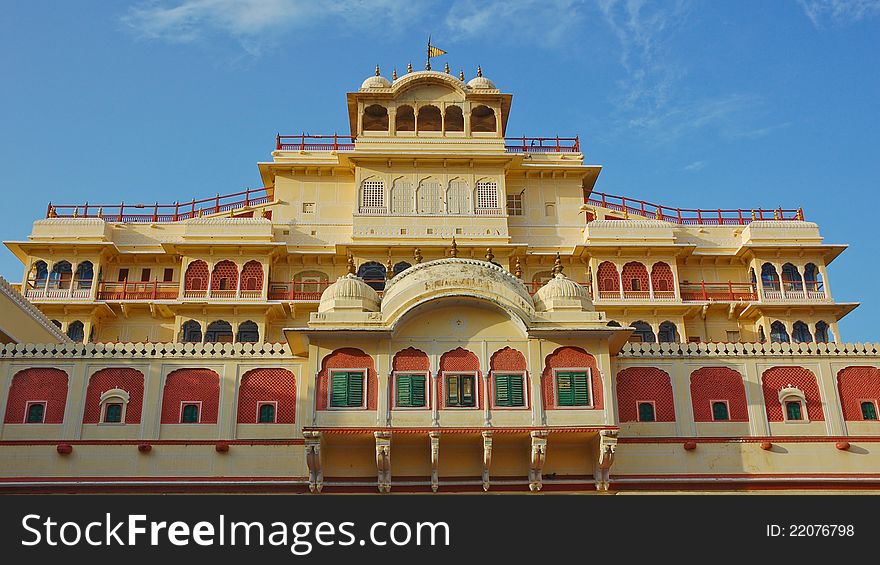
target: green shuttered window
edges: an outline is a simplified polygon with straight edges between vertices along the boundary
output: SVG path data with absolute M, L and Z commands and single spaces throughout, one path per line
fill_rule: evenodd
M 402 375 L 396 375 L 396 407 L 426 407 L 426 376 L 422 374 L 404 374 Z
M 364 407 L 364 371 L 336 371 L 331 374 L 330 407 Z
M 556 374 L 556 380 L 557 406 L 591 406 L 591 401 L 590 394 L 589 373 L 585 371 L 558 371 Z
M 474 407 L 476 404 L 475 397 L 476 399 L 475 375 L 448 375 L 446 378 L 446 405 L 450 407 Z
M 494 376 L 495 381 L 495 405 L 501 407 L 520 407 L 524 406 L 524 396 L 523 375 L 519 374 L 501 374 Z

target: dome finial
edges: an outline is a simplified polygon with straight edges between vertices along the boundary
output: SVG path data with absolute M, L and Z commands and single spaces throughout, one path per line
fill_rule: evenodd
M 465 78 L 465 76 L 463 70 L 464 69 L 460 69 L 459 78 L 460 81 L 464 82 Z
M 380 68 L 378 64 L 377 64 L 375 68 L 375 76 L 380 76 Z
M 454 236 L 453 235 L 450 253 L 451 258 L 456 258 L 458 254 L 458 250 L 456 241 Z
M 407 71 L 408 73 L 412 73 L 413 71 L 412 65 L 410 61 L 407 66 Z
M 414 251 L 414 259 L 416 263 L 417 264 L 421 263 L 423 258 L 422 253 L 420 248 L 416 248 Z
M 389 249 L 389 253 L 388 260 L 386 266 L 386 279 L 390 280 L 394 275 L 393 270 L 393 265 L 392 258 L 390 250 Z
M 445 65 L 445 72 L 446 74 L 450 74 L 450 70 L 448 62 Z
M 481 66 L 478 66 L 477 72 L 477 76 L 480 77 L 482 77 L 482 73 Z
M 562 275 L 564 268 L 562 264 L 561 259 L 559 252 L 558 251 L 555 258 L 554 265 L 552 271 L 554 275 Z
M 516 257 L 515 262 L 514 271 L 514 275 L 518 278 L 522 278 L 522 269 L 519 257 Z
M 395 67 L 393 70 L 392 76 L 392 80 L 397 80 L 398 77 L 397 72 Z
M 348 274 L 354 275 L 356 274 L 356 270 L 354 261 L 353 256 L 350 252 L 347 258 L 347 270 Z
M 485 257 L 487 262 L 492 262 L 495 257 L 492 251 L 492 248 L 487 248 Z

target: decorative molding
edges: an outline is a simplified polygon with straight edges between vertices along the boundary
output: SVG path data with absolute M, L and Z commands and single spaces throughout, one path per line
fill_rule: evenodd
M 623 358 L 701 357 L 711 356 L 738 357 L 842 356 L 840 357 L 852 356 L 869 357 L 880 356 L 880 343 L 836 343 L 829 343 L 626 343 L 617 356 Z
M 294 359 L 288 344 L 258 343 L 124 343 L 97 343 L 75 344 L 68 339 L 67 343 L 53 344 L 8 344 L 0 345 L 0 358 L 77 359 L 124 358 L 149 359 L 190 358 L 217 359 L 240 358 Z
M 35 306 L 21 294 L 15 290 L 5 278 L 0 277 L 0 293 L 6 296 L 25 313 L 60 341 L 69 344 L 73 343 L 71 339 L 58 328 Z M 0 356 L 2 356 L 2 349 L 0 349 Z
M 374 433 L 376 444 L 377 475 L 378 489 L 380 493 L 389 493 L 391 489 L 391 432 L 385 431 L 378 431 Z
M 431 431 L 429 433 L 431 453 L 431 487 L 433 492 L 437 492 L 439 488 L 439 449 L 440 431 Z
M 546 457 L 547 439 L 548 431 L 530 431 L 531 441 L 531 452 L 529 474 L 529 487 L 532 492 L 540 491 L 542 487 L 542 472 Z
M 598 465 L 596 473 L 596 489 L 600 491 L 608 491 L 610 484 L 610 469 L 613 464 L 618 442 L 618 430 L 601 430 L 599 433 L 599 444 Z
M 306 460 L 307 466 L 309 470 L 309 490 L 313 493 L 320 493 L 323 487 L 323 473 L 321 452 L 322 436 L 322 432 L 312 431 L 304 431 Z
M 492 455 L 492 445 L 493 431 L 483 431 L 481 435 L 483 439 L 483 453 L 482 474 L 481 474 L 483 490 L 488 491 L 490 487 L 489 470 L 490 470 Z

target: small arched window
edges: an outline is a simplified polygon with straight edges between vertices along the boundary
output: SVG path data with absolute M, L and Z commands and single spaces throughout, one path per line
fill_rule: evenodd
M 361 209 L 375 210 L 384 208 L 384 190 L 385 186 L 383 181 L 372 179 L 370 180 L 364 180 L 362 184 L 361 195 Z
M 815 326 L 815 336 L 816 342 L 821 343 L 830 343 L 834 341 L 833 336 L 830 331 L 829 326 L 826 322 L 822 321 L 818 321 Z
M 762 266 L 761 273 L 762 285 L 765 290 L 778 291 L 780 287 L 779 277 L 775 266 L 770 263 L 764 263 Z
M 447 213 L 453 215 L 470 214 L 470 206 L 469 189 L 468 185 L 464 180 L 456 179 L 449 182 L 447 193 Z
M 610 327 L 622 327 L 620 323 L 614 320 L 608 321 L 606 325 Z
M 386 275 L 386 271 L 385 266 L 377 262 L 371 261 L 362 264 L 359 268 L 357 274 L 365 282 L 374 289 L 378 291 L 384 290 Z
M 404 261 L 396 263 L 393 267 L 393 274 L 396 275 L 413 266 L 409 263 Z
M 258 404 L 258 423 L 276 423 L 276 407 L 274 402 L 263 402 Z
M 414 214 L 414 193 L 412 184 L 409 180 L 397 179 L 393 183 L 391 191 L 391 210 L 392 214 Z
M 804 281 L 807 291 L 814 292 L 819 292 L 823 290 L 823 287 L 821 274 L 817 266 L 812 263 L 807 263 L 804 268 Z
M 712 415 L 714 421 L 728 421 L 730 420 L 728 403 L 725 401 L 712 401 Z
M 181 334 L 181 340 L 185 343 L 200 343 L 202 340 L 202 330 L 200 324 L 192 319 L 183 324 Z
M 120 424 L 125 422 L 125 416 L 126 408 L 130 398 L 129 393 L 121 389 L 116 388 L 105 391 L 100 397 L 100 422 L 110 424 Z
M 72 276 L 72 265 L 67 261 L 62 261 L 55 264 L 49 276 L 50 282 L 50 287 L 61 289 L 67 289 L 69 288 Z
M 233 340 L 233 333 L 231 324 L 229 322 L 222 320 L 217 320 L 208 325 L 205 335 L 205 343 L 231 343 Z
M 93 264 L 89 261 L 82 261 L 77 267 L 75 275 L 76 288 L 83 289 L 91 288 L 94 275 L 93 270 Z
M 464 121 L 462 109 L 458 106 L 448 106 L 445 111 L 445 118 L 444 123 L 446 132 L 464 132 Z
M 199 403 L 183 403 L 181 410 L 181 423 L 187 424 L 192 423 L 199 423 L 200 419 L 200 407 Z
M 25 423 L 43 423 L 45 419 L 45 413 L 46 403 L 42 402 L 29 402 L 27 405 Z
M 418 187 L 416 197 L 419 214 L 442 214 L 442 192 L 440 183 L 437 179 L 429 178 L 422 181 Z
M 402 131 L 415 131 L 415 117 L 413 108 L 408 105 L 404 105 L 397 108 L 395 120 L 395 130 L 399 132 Z
M 47 262 L 40 260 L 35 263 L 33 267 L 34 280 L 40 282 L 40 281 L 45 282 L 48 277 L 48 271 Z
M 860 404 L 862 419 L 868 421 L 874 421 L 878 420 L 878 416 L 877 407 L 874 401 L 862 401 Z
M 664 343 L 671 343 L 679 341 L 676 325 L 669 321 L 665 321 L 660 324 L 658 335 L 659 342 Z
M 77 343 L 83 343 L 85 335 L 84 332 L 84 323 L 78 320 L 69 324 L 67 332 L 67 336 L 73 341 Z
M 440 109 L 438 107 L 431 105 L 427 105 L 419 108 L 418 113 L 418 131 L 441 131 L 442 127 L 442 121 Z
M 784 421 L 809 421 L 806 406 L 806 397 L 804 391 L 796 387 L 789 386 L 779 390 L 778 397 L 779 401 L 783 408 L 783 413 Z
M 650 325 L 643 321 L 635 321 L 630 325 L 635 328 L 635 331 L 630 339 L 636 342 L 654 343 L 656 341 L 656 337 Z
M 800 274 L 797 268 L 791 263 L 784 263 L 782 270 L 782 278 L 787 291 L 803 291 L 803 282 Z
M 362 119 L 362 127 L 363 131 L 388 131 L 389 122 L 388 111 L 384 106 L 376 104 L 365 107 Z
M 496 132 L 496 119 L 494 110 L 484 105 L 478 105 L 471 110 L 471 132 Z
M 236 341 L 240 343 L 257 343 L 259 340 L 259 332 L 257 324 L 254 322 L 249 320 L 244 322 L 239 325 Z
M 652 422 L 656 421 L 655 406 L 653 402 L 638 402 L 638 418 L 639 422 Z
M 807 325 L 801 321 L 797 321 L 793 326 L 792 338 L 795 343 L 808 343 L 813 341 L 812 336 Z
M 781 321 L 776 321 L 771 324 L 771 334 L 770 338 L 772 343 L 789 343 L 790 341 L 789 335 L 785 326 Z
M 497 181 L 481 181 L 476 183 L 476 196 L 475 201 L 477 209 L 499 209 L 498 188 Z

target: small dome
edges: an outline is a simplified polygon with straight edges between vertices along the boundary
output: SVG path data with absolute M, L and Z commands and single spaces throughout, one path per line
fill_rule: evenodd
M 383 76 L 378 75 L 374 75 L 367 78 L 361 85 L 360 90 L 363 90 L 377 88 L 388 88 L 391 86 L 391 82 Z
M 552 278 L 536 292 L 533 298 L 537 311 L 569 310 L 593 310 L 593 305 L 586 291 L 581 285 L 559 273 Z
M 375 312 L 379 310 L 380 299 L 376 291 L 365 283 L 363 279 L 353 274 L 347 274 L 326 288 L 321 296 L 318 312 L 349 310 Z
M 470 88 L 475 89 L 497 89 L 494 83 L 488 79 L 481 76 L 477 76 L 469 81 L 467 84 Z

